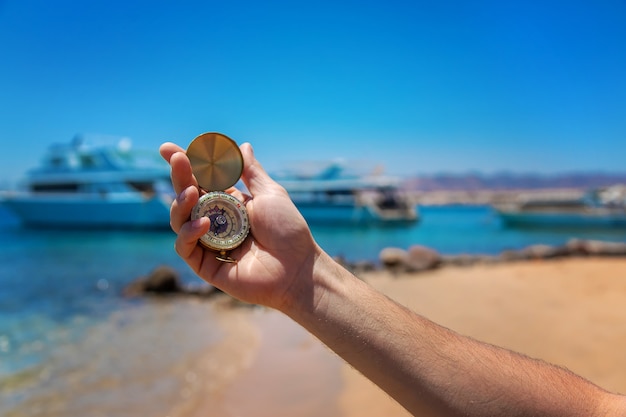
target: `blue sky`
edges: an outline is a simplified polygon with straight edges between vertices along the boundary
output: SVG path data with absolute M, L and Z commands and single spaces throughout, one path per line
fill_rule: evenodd
M 407 175 L 441 172 L 500 171 L 552 173 L 566 171 L 626 171 L 626 0 L 572 1 L 329 1 L 86 1 L 0 0 L 0 136 L 3 146 L 0 182 L 12 178 L 34 164 L 49 143 L 69 141 L 76 133 L 128 136 L 137 148 L 156 147 L 167 139 L 184 145 L 204 131 L 221 131 L 239 142 L 251 141 L 258 157 L 270 171 L 293 165 L 294 161 L 343 159 L 385 164 L 388 173 Z

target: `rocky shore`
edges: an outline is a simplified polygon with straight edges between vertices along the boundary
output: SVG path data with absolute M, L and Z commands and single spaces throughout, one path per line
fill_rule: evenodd
M 626 242 L 613 242 L 593 240 L 571 239 L 566 244 L 559 246 L 540 244 L 531 245 L 517 250 L 506 250 L 497 255 L 472 255 L 468 254 L 452 255 L 443 255 L 431 248 L 419 245 L 413 245 L 408 248 L 388 247 L 380 251 L 378 262 L 364 261 L 350 262 L 343 258 L 335 258 L 338 262 L 357 275 L 366 272 L 381 270 L 386 270 L 395 274 L 406 273 L 417 273 L 450 266 L 469 266 L 479 264 L 496 264 L 500 263 L 563 258 L 602 257 L 626 257 Z M 128 297 L 147 295 L 163 296 L 168 295 L 187 295 L 207 298 L 223 293 L 218 289 L 208 285 L 200 285 L 188 286 L 182 284 L 179 273 L 174 269 L 165 264 L 156 268 L 147 275 L 134 280 L 123 290 L 123 294 Z
M 474 189 L 470 188 L 458 189 L 412 190 L 406 191 L 412 200 L 423 206 L 464 205 L 491 205 L 506 204 L 518 201 L 521 198 L 539 199 L 548 198 L 569 199 L 569 200 L 582 198 L 588 190 L 581 188 L 570 187 L 565 188 L 525 189 Z
M 572 239 L 562 246 L 554 246 L 542 244 L 531 245 L 517 250 L 506 250 L 497 255 L 472 255 L 468 254 L 452 255 L 443 255 L 433 249 L 419 245 L 414 245 L 406 249 L 394 247 L 383 248 L 379 256 L 379 264 L 364 261 L 351 263 L 343 259 L 336 259 L 347 268 L 356 273 L 375 270 L 380 268 L 389 270 L 396 273 L 410 273 L 426 271 L 448 266 L 466 266 L 478 264 L 489 264 L 518 261 L 549 259 L 569 257 L 626 257 L 626 242 L 616 242 L 576 239 Z

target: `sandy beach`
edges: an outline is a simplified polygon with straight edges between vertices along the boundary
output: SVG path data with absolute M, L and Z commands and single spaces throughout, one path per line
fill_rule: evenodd
M 359 277 L 392 298 L 431 319 L 460 333 L 563 366 L 612 391 L 626 393 L 626 357 L 623 353 L 626 338 L 626 259 L 606 258 L 571 258 L 546 261 L 532 261 L 443 268 L 425 273 L 394 275 L 384 271 L 367 272 Z M 170 416 L 360 416 L 405 416 L 409 414 L 375 386 L 343 362 L 318 341 L 281 314 L 264 308 L 218 306 L 226 335 L 221 345 L 189 364 L 196 372 L 194 393 L 171 411 Z
M 6 416 L 92 416 L 247 417 L 398 417 L 410 414 L 299 326 L 280 313 L 266 308 L 241 304 L 224 295 L 208 299 L 190 297 L 150 298 L 114 313 L 106 320 L 90 329 L 82 341 L 64 347 L 39 369 L 4 381 L 0 395 L 13 393 L 21 402 L 7 409 Z M 415 274 L 394 274 L 382 270 L 364 273 L 360 278 L 402 304 L 434 321 L 463 334 L 563 366 L 611 391 L 626 393 L 626 258 L 564 258 L 551 260 L 477 264 L 472 266 L 450 266 Z

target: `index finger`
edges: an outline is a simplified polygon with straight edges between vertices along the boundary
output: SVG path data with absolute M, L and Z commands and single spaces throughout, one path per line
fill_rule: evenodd
M 166 143 L 160 146 L 160 152 L 163 158 L 168 161 L 171 167 L 171 179 L 174 190 L 176 194 L 180 194 L 183 190 L 192 185 L 197 187 L 197 182 L 193 174 L 190 162 L 182 148 L 172 143 Z

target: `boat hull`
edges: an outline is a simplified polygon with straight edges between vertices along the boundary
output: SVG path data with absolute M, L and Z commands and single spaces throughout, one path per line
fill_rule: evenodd
M 504 224 L 509 226 L 524 227 L 547 227 L 578 228 L 601 228 L 626 227 L 626 212 L 614 213 L 604 211 L 592 212 L 571 213 L 553 212 L 506 212 L 500 211 L 498 214 Z
M 169 209 L 171 201 L 170 197 L 158 196 L 147 197 L 140 195 L 123 193 L 119 195 L 111 195 L 99 196 L 95 195 L 41 196 L 31 194 L 6 196 L 2 201 L 3 205 L 15 215 L 24 226 L 56 228 L 169 228 Z

